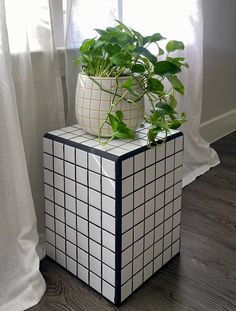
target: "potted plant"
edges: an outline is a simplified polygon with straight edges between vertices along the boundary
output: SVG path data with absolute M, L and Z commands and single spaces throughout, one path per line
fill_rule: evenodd
M 187 120 L 184 111 L 179 116 L 175 110 L 177 104 L 176 93 L 184 94 L 184 87 L 178 76 L 183 67 L 188 67 L 183 57 L 174 57 L 170 54 L 177 50 L 184 50 L 184 44 L 179 41 L 171 40 L 166 45 L 165 50 L 159 46 L 160 41 L 165 39 L 159 32 L 149 36 L 145 36 L 118 21 L 118 25 L 114 27 L 109 27 L 104 30 L 96 29 L 99 36 L 95 38 L 85 40 L 79 50 L 79 55 L 75 62 L 81 65 L 82 71 L 78 76 L 76 95 L 76 116 L 79 124 L 85 131 L 98 136 L 100 143 L 105 144 L 115 138 L 134 138 L 134 131 L 143 121 L 149 124 L 147 138 L 148 145 L 155 143 L 158 133 L 163 131 L 167 134 L 172 129 L 176 129 Z M 144 113 L 144 96 L 150 101 L 151 108 L 149 113 Z M 151 53 L 148 48 L 155 45 L 156 53 Z M 105 142 L 100 137 L 109 137 Z

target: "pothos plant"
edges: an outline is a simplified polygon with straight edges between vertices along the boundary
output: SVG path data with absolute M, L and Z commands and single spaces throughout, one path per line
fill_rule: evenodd
M 112 136 L 104 143 L 107 143 L 114 138 L 134 138 L 134 131 L 130 129 L 124 121 L 122 111 L 113 111 L 117 104 L 122 100 L 136 104 L 145 96 L 150 102 L 151 108 L 149 113 L 145 113 L 144 120 L 148 125 L 147 141 L 148 145 L 155 144 L 157 136 L 160 132 L 165 132 L 166 136 L 170 130 L 179 128 L 186 120 L 186 116 L 185 112 L 178 114 L 175 109 L 177 105 L 176 92 L 184 96 L 184 86 L 178 77 L 183 67 L 188 67 L 184 57 L 175 57 L 171 54 L 178 50 L 184 50 L 184 44 L 180 41 L 171 40 L 165 45 L 165 49 L 161 48 L 160 41 L 166 39 L 159 32 L 149 36 L 145 36 L 121 22 L 117 21 L 118 25 L 115 27 L 109 27 L 104 30 L 100 29 L 95 29 L 99 36 L 94 38 L 84 40 L 79 50 L 79 57 L 74 61 L 81 65 L 83 73 L 90 77 L 93 81 L 97 83 L 92 77 L 114 77 L 116 82 L 116 87 L 113 93 L 111 104 L 106 118 L 100 128 L 99 135 L 99 139 L 102 144 L 101 137 L 102 128 L 106 122 L 112 127 Z M 121 87 L 126 90 L 122 95 L 118 91 L 118 78 L 122 76 L 129 76 L 129 78 Z M 141 92 L 137 92 L 133 87 L 134 83 L 139 83 Z M 135 96 L 134 100 L 129 99 L 128 92 Z M 155 49 L 154 53 L 150 51 L 149 46 Z M 101 85 L 98 86 L 104 91 L 111 92 L 103 89 Z

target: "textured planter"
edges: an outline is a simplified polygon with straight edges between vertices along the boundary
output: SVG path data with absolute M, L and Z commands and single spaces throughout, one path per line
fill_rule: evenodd
M 93 81 L 87 76 L 79 73 L 77 81 L 75 110 L 77 121 L 83 130 L 93 135 L 98 135 L 99 129 L 106 117 L 112 101 L 113 95 L 100 89 L 99 84 L 104 89 L 112 93 L 115 91 L 116 81 L 113 77 L 97 77 L 93 78 L 98 84 Z M 123 99 L 112 111 L 121 110 L 124 116 L 124 122 L 126 122 L 129 128 L 134 130 L 142 123 L 144 116 L 144 101 L 142 100 L 136 104 L 128 103 Z M 127 90 L 121 87 L 121 85 L 130 78 L 128 77 L 120 77 L 118 80 L 119 89 L 117 94 L 122 95 Z M 107 124 L 105 124 L 102 130 L 102 136 L 107 137 L 112 135 L 111 127 Z M 137 98 L 128 92 L 126 98 L 133 100 Z M 140 86 L 137 84 L 132 87 L 140 93 Z

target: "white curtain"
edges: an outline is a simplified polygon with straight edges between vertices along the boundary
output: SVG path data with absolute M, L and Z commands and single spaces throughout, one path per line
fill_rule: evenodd
M 39 302 L 45 290 L 45 283 L 39 271 L 39 257 L 36 251 L 38 240 L 36 213 L 40 232 L 44 233 L 44 222 L 42 166 L 42 137 L 45 132 L 64 126 L 64 108 L 62 98 L 62 87 L 58 63 L 52 38 L 49 2 L 45 0 L 38 1 L 22 0 L 0 0 L 0 152 L 0 311 L 22 311 Z M 40 248 L 40 257 L 45 256 L 45 250 Z
M 219 163 L 219 159 L 217 153 L 211 148 L 209 144 L 203 140 L 199 133 L 202 104 L 203 59 L 203 31 L 202 8 L 202 0 L 148 0 L 144 1 L 130 0 L 102 0 L 93 2 L 86 0 L 72 0 L 70 3 L 70 9 L 67 13 L 67 37 L 66 46 L 69 51 L 79 47 L 83 39 L 95 36 L 94 28 L 102 28 L 114 24 L 114 17 L 123 21 L 129 26 L 139 31 L 145 35 L 149 35 L 156 32 L 159 32 L 168 39 L 173 39 L 183 41 L 187 47 L 184 53 L 186 60 L 189 64 L 190 70 L 183 70 L 181 77 L 186 89 L 185 97 L 179 97 L 178 111 L 187 111 L 187 117 L 188 121 L 181 129 L 184 133 L 185 140 L 184 161 L 184 171 L 183 186 L 192 182 L 198 176 L 202 174 Z M 70 56 L 66 61 L 66 66 L 68 74 L 68 103 L 70 110 L 69 119 L 69 123 L 76 123 L 74 116 L 74 107 L 75 87 L 76 79 L 79 68 L 75 66 L 71 66 L 72 62 L 72 58 Z M 74 52 L 73 57 L 77 54 Z M 91 11 L 91 4 L 93 8 Z

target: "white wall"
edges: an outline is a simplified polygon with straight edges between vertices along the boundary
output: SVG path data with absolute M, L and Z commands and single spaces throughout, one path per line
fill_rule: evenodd
M 204 72 L 203 77 L 203 101 L 202 116 L 201 120 L 203 124 L 202 127 L 203 136 L 209 140 L 215 140 L 218 136 L 222 136 L 228 132 L 236 128 L 236 0 L 203 0 L 203 12 L 204 32 L 203 31 L 204 42 L 203 55 L 204 59 L 203 68 Z

